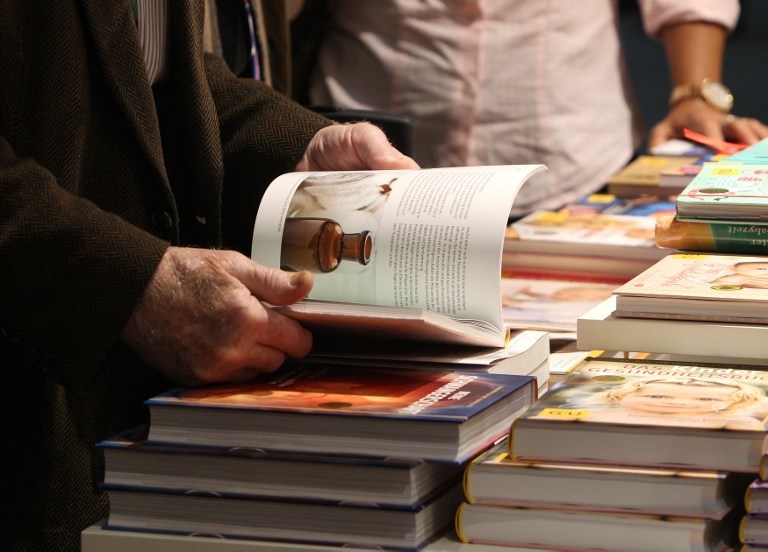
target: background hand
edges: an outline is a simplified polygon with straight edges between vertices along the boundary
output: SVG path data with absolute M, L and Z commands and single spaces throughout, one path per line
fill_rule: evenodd
M 295 171 L 350 170 L 362 170 L 407 169 L 418 168 L 417 163 L 392 146 L 381 129 L 370 123 L 357 123 L 353 124 L 334 124 L 320 130 L 313 137 L 296 167 Z
M 302 357 L 308 353 L 312 344 L 312 335 L 296 322 L 264 306 L 261 300 L 277 305 L 291 304 L 305 297 L 312 288 L 313 280 L 309 272 L 290 273 L 258 265 L 240 253 L 231 251 L 170 247 L 160 262 L 151 282 L 123 332 L 123 341 L 130 346 L 147 362 L 171 380 L 188 385 L 225 381 L 242 381 L 259 373 L 277 369 L 287 357 Z
M 687 128 L 718 140 L 725 140 L 736 143 L 752 144 L 768 136 L 768 127 L 756 119 L 736 117 L 720 112 L 698 99 L 692 99 L 681 102 L 671 109 L 666 117 L 653 127 L 649 135 L 648 148 L 653 147 L 673 138 L 683 139 L 683 129 Z

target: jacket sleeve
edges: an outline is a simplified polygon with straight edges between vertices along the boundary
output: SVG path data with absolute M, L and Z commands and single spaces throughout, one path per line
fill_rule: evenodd
M 152 275 L 168 244 L 161 240 L 63 189 L 52 174 L 32 159 L 18 156 L 6 139 L 0 138 L 0 291 L 0 358 L 11 362 L 0 362 L 27 373 L 21 376 L 49 377 L 72 388 L 92 380 L 118 340 L 121 330 Z

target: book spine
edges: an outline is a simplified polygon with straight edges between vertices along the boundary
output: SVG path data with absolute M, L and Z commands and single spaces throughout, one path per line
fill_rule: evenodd
M 663 248 L 686 250 L 740 254 L 768 254 L 768 225 L 744 223 L 690 222 L 680 220 L 672 216 L 659 216 L 657 220 L 655 231 L 656 245 Z

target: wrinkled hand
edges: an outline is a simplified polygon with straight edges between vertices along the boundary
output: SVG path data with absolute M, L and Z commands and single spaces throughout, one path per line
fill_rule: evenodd
M 727 115 L 713 108 L 701 100 L 693 99 L 681 102 L 672 108 L 665 118 L 653 127 L 649 135 L 648 146 L 653 147 L 671 139 L 683 138 L 683 130 L 687 128 L 693 130 L 717 140 L 725 140 L 736 143 L 752 144 L 768 136 L 768 127 L 757 119 Z
M 312 275 L 307 272 L 290 273 L 258 265 L 238 252 L 171 247 L 163 257 L 143 297 L 123 331 L 122 339 L 147 362 L 171 380 L 188 385 L 225 381 L 242 381 L 259 373 L 276 370 L 287 357 L 301 357 L 308 353 L 312 344 L 311 334 L 296 322 L 264 306 L 261 300 L 277 305 L 291 304 L 305 297 L 313 285 Z
M 335 124 L 323 128 L 313 136 L 295 170 L 300 171 L 349 170 L 364 170 L 405 169 L 418 168 L 416 162 L 392 146 L 381 129 L 370 123 L 356 123 L 352 124 Z

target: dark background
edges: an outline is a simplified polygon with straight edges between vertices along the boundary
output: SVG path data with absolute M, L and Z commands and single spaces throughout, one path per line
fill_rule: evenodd
M 729 39 L 725 55 L 723 81 L 731 90 L 734 96 L 733 114 L 758 118 L 768 125 L 768 0 L 742 0 L 740 21 Z M 621 31 L 631 76 L 634 84 L 647 130 L 665 115 L 671 86 L 663 46 L 657 41 L 649 38 L 644 34 L 636 2 L 632 0 L 620 0 Z

